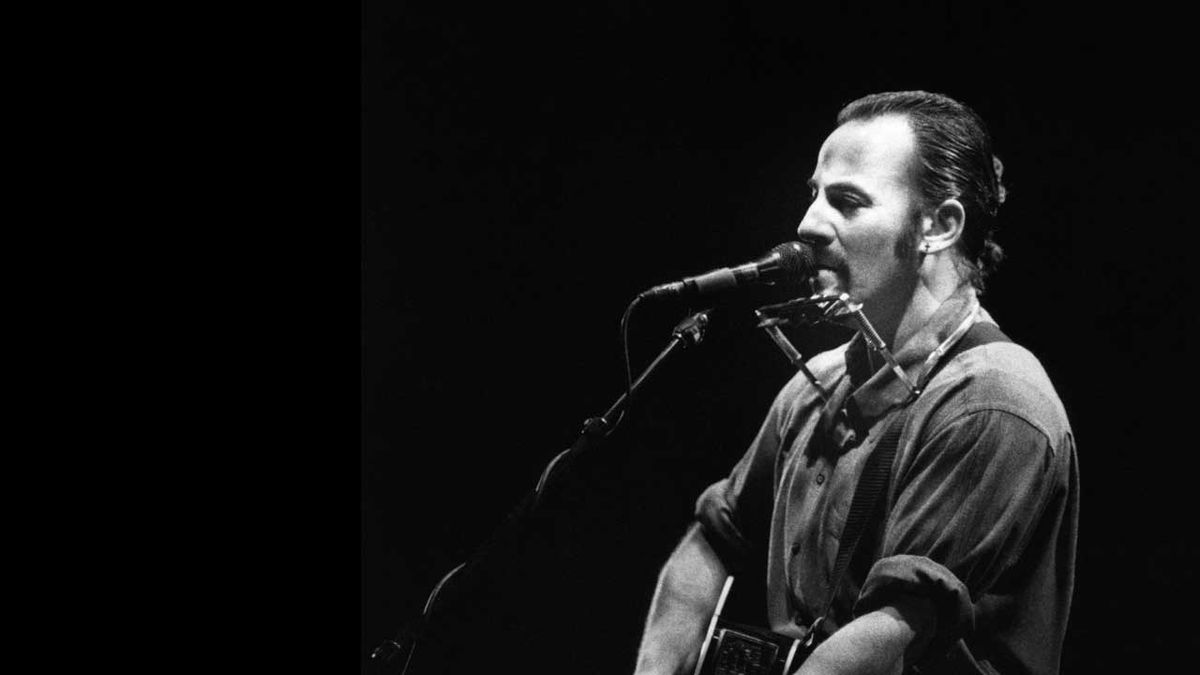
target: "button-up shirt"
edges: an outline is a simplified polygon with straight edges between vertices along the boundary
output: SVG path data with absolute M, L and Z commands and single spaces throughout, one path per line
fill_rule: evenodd
M 1029 351 L 1011 342 L 995 342 L 968 349 L 941 364 L 942 356 L 974 321 L 993 321 L 966 285 L 940 306 L 926 324 L 894 352 L 896 362 L 923 393 L 912 401 L 910 387 L 860 337 L 810 360 L 807 367 L 828 393 L 828 399 L 800 373 L 777 396 L 755 440 L 728 477 L 712 485 L 697 501 L 697 518 L 711 544 L 732 571 L 763 568 L 746 565 L 765 550 L 766 617 L 775 631 L 798 636 L 826 608 L 839 541 L 864 463 L 895 416 L 905 416 L 881 514 L 865 536 L 820 629 L 825 635 L 860 615 L 886 605 L 898 593 L 931 599 L 936 633 L 917 662 L 922 672 L 1057 672 L 1072 592 L 1078 501 L 1078 473 L 1073 437 L 1062 405 L 1042 366 Z

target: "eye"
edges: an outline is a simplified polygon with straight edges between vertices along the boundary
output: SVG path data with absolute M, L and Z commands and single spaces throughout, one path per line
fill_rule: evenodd
M 844 214 L 849 214 L 866 205 L 860 199 L 851 194 L 839 192 L 828 196 L 829 203 L 840 212 Z

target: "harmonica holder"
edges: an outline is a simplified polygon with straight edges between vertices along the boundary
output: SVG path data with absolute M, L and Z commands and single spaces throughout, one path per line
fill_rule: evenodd
M 881 355 L 898 378 L 909 390 L 911 398 L 917 397 L 921 391 L 904 372 L 878 333 L 863 313 L 861 304 L 850 301 L 848 294 L 836 295 L 828 294 L 815 294 L 807 298 L 798 298 L 782 303 L 764 306 L 755 311 L 758 321 L 757 327 L 762 328 L 775 343 L 792 365 L 802 372 L 818 392 L 823 401 L 828 401 L 829 393 L 806 366 L 803 357 L 782 331 L 784 326 L 811 327 L 826 323 L 844 326 L 849 322 L 861 334 L 869 349 Z

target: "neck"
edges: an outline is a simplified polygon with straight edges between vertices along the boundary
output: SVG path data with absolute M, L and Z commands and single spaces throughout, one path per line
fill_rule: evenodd
M 949 250 L 923 256 L 907 297 L 907 302 L 896 302 L 893 306 L 900 307 L 900 311 L 882 312 L 879 317 L 868 316 L 890 349 L 896 351 L 924 326 L 936 311 L 960 286 L 963 281 L 955 267 Z

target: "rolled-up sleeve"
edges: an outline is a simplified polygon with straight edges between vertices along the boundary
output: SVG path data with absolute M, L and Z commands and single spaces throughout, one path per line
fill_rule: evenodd
M 976 629 L 976 603 L 983 594 L 990 593 L 1006 573 L 1011 575 L 1056 491 L 1066 483 L 1062 462 L 1046 434 L 1021 416 L 1005 410 L 989 409 L 963 413 L 935 429 L 898 466 L 878 556 L 864 582 L 853 613 L 858 616 L 890 604 L 898 594 L 929 598 L 936 616 L 923 624 L 935 627 L 925 653 L 939 652 Z
M 696 503 L 695 516 L 703 531 L 706 538 L 726 567 L 732 570 L 739 571 L 750 554 L 751 546 L 739 527 L 734 509 L 731 504 L 730 491 L 731 479 L 727 478 L 712 485 L 701 494 Z

